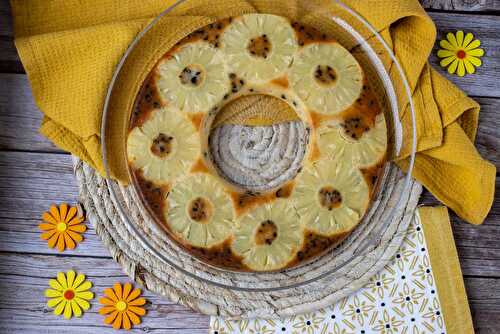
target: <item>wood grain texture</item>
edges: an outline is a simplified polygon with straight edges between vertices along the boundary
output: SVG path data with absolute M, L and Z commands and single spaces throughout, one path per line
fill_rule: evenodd
M 0 203 L 0 323 L 0 333 L 92 333 L 116 333 L 102 324 L 102 317 L 97 314 L 98 306 L 97 302 L 84 318 L 69 321 L 53 316 L 45 305 L 43 293 L 49 279 L 59 270 L 72 268 L 85 273 L 95 284 L 93 291 L 99 295 L 103 289 L 116 281 L 128 281 L 117 264 L 113 261 L 90 225 L 84 241 L 76 250 L 61 253 L 48 249 L 45 242 L 39 239 L 38 226 L 41 214 L 52 203 L 76 203 L 78 189 L 72 173 L 71 158 L 38 133 L 41 114 L 34 103 L 27 78 L 23 69 L 13 42 L 12 20 L 8 1 L 0 0 Z M 472 32 L 480 39 L 485 50 L 484 64 L 475 75 L 462 78 L 447 75 L 443 69 L 439 70 L 480 103 L 482 107 L 477 142 L 477 146 L 484 157 L 500 167 L 500 60 L 500 0 L 421 0 L 422 5 L 428 9 L 438 28 L 438 39 L 443 38 L 447 32 L 460 29 Z M 453 229 L 475 326 L 476 332 L 482 334 L 498 333 L 500 325 L 500 196 L 497 193 L 492 211 L 482 226 L 471 226 L 452 213 Z M 198 334 L 207 333 L 208 318 L 146 292 L 146 296 L 151 302 L 148 306 L 148 315 L 134 333 Z M 426 205 L 440 205 L 427 191 L 420 202 Z M 439 60 L 433 51 L 430 60 L 437 69 Z M 500 184 L 500 178 L 497 178 L 497 189 Z
M 437 51 L 439 47 L 439 43 L 435 43 L 434 49 L 430 56 L 429 61 L 445 75 L 450 80 L 470 95 L 485 97 L 500 97 L 500 88 L 498 84 L 498 78 L 500 78 L 500 40 L 498 37 L 500 34 L 500 17 L 489 15 L 473 16 L 465 14 L 435 13 L 428 13 L 435 22 L 437 27 L 437 40 L 445 39 L 448 32 L 455 32 L 462 29 L 465 33 L 470 32 L 474 34 L 475 38 L 481 40 L 481 47 L 485 50 L 485 54 L 482 58 L 483 65 L 479 67 L 474 75 L 468 75 L 464 77 L 459 77 L 456 75 L 449 75 L 446 70 L 442 69 L 439 65 L 440 60 L 436 55 Z
M 102 317 L 97 313 L 99 305 L 95 299 L 93 307 L 80 319 L 66 320 L 60 317 L 55 317 L 45 305 L 46 299 L 43 294 L 48 282 L 61 268 L 72 269 L 86 274 L 88 279 L 94 283 L 92 290 L 98 298 L 102 293 L 103 289 L 110 286 L 115 282 L 123 283 L 130 280 L 121 273 L 117 264 L 110 260 L 83 257 L 73 258 L 42 255 L 0 253 L 0 321 L 3 331 L 24 333 L 28 332 L 39 333 L 57 329 L 57 333 L 86 333 L 97 331 L 101 333 L 112 333 L 111 329 L 102 324 Z M 164 300 L 155 295 L 145 291 L 144 295 L 149 301 L 146 307 L 148 314 L 143 319 L 143 323 L 131 333 L 171 333 L 188 334 L 205 333 L 208 326 L 208 317 L 193 313 L 180 306 Z M 475 329 L 479 333 L 494 333 L 500 320 L 499 296 L 495 293 L 500 287 L 500 280 L 477 277 L 466 277 L 465 283 L 474 318 Z M 10 321 L 13 317 L 17 321 Z
M 0 1 L 0 36 L 12 36 L 13 34 L 13 19 L 11 13 L 10 5 L 10 1 Z
M 0 73 L 0 81 L 1 85 L 0 96 L 0 149 L 9 150 L 44 151 L 42 152 L 63 152 L 59 148 L 55 147 L 49 140 L 41 135 L 38 131 L 42 118 L 42 114 L 36 106 L 33 99 L 29 82 L 26 75 L 22 74 L 4 74 Z
M 424 8 L 429 9 L 443 10 L 452 11 L 464 11 L 479 12 L 500 11 L 500 2 L 497 0 L 420 0 L 420 2 Z
M 486 97 L 500 97 L 500 89 L 497 84 L 497 80 L 500 76 L 500 39 L 496 36 L 500 36 L 500 16 L 488 15 L 473 16 L 465 14 L 445 13 L 430 13 L 438 28 L 438 39 L 443 38 L 447 32 L 461 29 L 467 32 L 473 32 L 477 38 L 481 39 L 483 47 L 487 53 L 483 58 L 484 65 L 480 67 L 475 75 L 464 78 L 460 78 L 454 75 L 450 76 L 445 71 L 441 71 L 456 84 L 470 95 Z M 19 73 L 23 71 L 22 65 L 18 59 L 17 52 L 13 44 L 12 27 L 8 27 L 11 23 L 11 18 L 6 18 L 5 15 L 9 15 L 9 10 L 5 8 L 7 6 L 4 1 L 0 8 L 0 22 L 6 22 L 7 28 L 0 30 L 0 72 Z M 430 58 L 430 62 L 437 68 L 439 68 L 439 60 L 436 55 L 436 48 Z M 464 7 L 469 1 L 448 0 L 455 2 L 462 3 Z M 470 8 L 475 7 L 476 0 L 471 0 Z M 500 0 L 494 0 L 494 7 L 500 7 L 498 4 Z M 436 7 L 438 3 L 445 3 L 447 0 L 442 1 L 433 1 Z
M 116 282 L 124 283 L 131 281 L 128 277 L 122 274 L 118 264 L 109 259 L 100 259 L 84 257 L 59 257 L 43 255 L 37 255 L 0 253 L 0 332 L 5 333 L 15 332 L 24 333 L 43 333 L 47 332 L 68 333 L 116 333 L 113 329 L 103 324 L 103 317 L 98 314 L 99 305 L 98 300 L 104 288 L 110 287 Z M 96 296 L 90 310 L 86 312 L 84 317 L 68 321 L 61 317 L 54 316 L 46 305 L 44 291 L 48 286 L 48 280 L 54 277 L 58 271 L 71 269 L 83 273 L 94 283 L 92 290 Z M 181 306 L 168 301 L 144 290 L 144 296 L 150 301 L 146 306 L 147 314 L 143 319 L 143 323 L 136 327 L 131 333 L 149 333 L 190 334 L 207 333 L 208 323 L 208 317 L 192 312 Z
M 13 41 L 13 21 L 10 8 L 10 1 L 4 0 L 0 2 L 0 68 L 0 72 L 15 73 L 23 73 L 24 69 L 19 59 L 19 57 Z
M 0 215 L 0 251 L 10 251 L 21 253 L 58 254 L 56 250 L 48 249 L 44 241 L 40 240 L 37 226 L 42 212 L 46 210 L 51 204 L 64 202 L 73 203 L 77 202 L 77 186 L 73 175 L 70 156 L 58 154 L 18 152 L 0 152 L 0 200 L 4 203 Z M 489 277 L 500 277 L 500 244 L 496 241 L 500 233 L 500 206 L 495 204 L 485 224 L 478 226 L 473 226 L 452 215 L 455 237 L 462 264 L 464 274 Z M 63 253 L 78 256 L 90 256 L 107 257 L 108 253 L 100 243 L 91 227 L 85 234 L 86 240 L 78 246 L 76 250 Z M 440 205 L 430 194 L 426 193 L 421 202 L 428 205 Z M 500 194 L 496 194 L 496 202 L 500 202 Z M 496 185 L 500 185 L 499 177 Z
M 2 206 L 0 213 L 0 251 L 9 251 L 27 253 L 61 254 L 55 249 L 49 249 L 45 241 L 40 239 L 40 232 L 37 225 L 41 222 L 41 213 L 48 209 L 52 203 L 59 204 L 63 202 L 74 205 L 78 200 L 78 189 L 72 169 L 72 162 L 70 155 L 12 152 L 0 152 L 0 199 Z M 74 250 L 65 250 L 64 255 L 105 257 L 109 258 L 109 254 L 92 228 L 91 224 L 87 222 L 88 231 L 84 234 L 85 240 Z
M 64 152 L 56 147 L 47 139 L 38 133 L 39 125 L 41 121 L 42 115 L 38 108 L 34 104 L 29 83 L 26 75 L 20 74 L 10 74 L 0 73 L 0 82 L 4 82 L 5 86 L 0 92 L 0 149 L 11 150 L 39 151 L 48 152 Z M 480 117 L 477 140 L 476 144 L 482 156 L 491 161 L 498 167 L 500 167 L 500 136 L 497 131 L 500 129 L 500 117 L 498 117 L 498 110 L 500 110 L 500 99 L 486 98 L 476 98 L 482 109 Z M 12 124 L 16 124 L 16 129 L 12 130 Z
M 475 332 L 479 334 L 499 334 L 500 314 L 500 296 L 497 291 L 500 291 L 500 280 L 487 278 L 475 277 L 466 277 L 464 280 L 473 319 Z
M 450 210 L 450 216 L 452 223 L 452 228 L 460 261 L 463 274 L 467 276 L 475 276 L 490 277 L 500 279 L 500 244 L 498 241 L 500 237 L 500 194 L 497 190 L 491 211 L 483 224 L 478 226 L 469 224 L 460 218 Z M 421 205 L 433 206 L 442 205 L 425 189 L 420 201 Z M 496 189 L 500 189 L 500 176 L 497 176 L 496 183 Z M 500 300 L 500 293 L 496 292 L 491 295 L 497 296 Z

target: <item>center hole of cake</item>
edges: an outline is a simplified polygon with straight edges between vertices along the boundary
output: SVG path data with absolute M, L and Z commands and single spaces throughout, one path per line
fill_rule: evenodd
M 188 210 L 189 217 L 193 220 L 200 223 L 207 223 L 212 215 L 213 207 L 211 203 L 206 199 L 202 197 L 198 197 L 193 199 L 189 205 Z
M 322 188 L 321 188 L 318 193 L 319 201 L 321 206 L 329 210 L 332 210 L 340 206 L 342 201 L 342 197 L 339 191 L 330 186 L 326 186 Z
M 203 82 L 205 74 L 203 69 L 200 65 L 192 64 L 187 66 L 183 69 L 179 75 L 180 82 L 184 85 L 188 86 L 195 87 L 199 86 Z
M 336 72 L 331 66 L 327 65 L 318 65 L 315 70 L 314 75 L 316 82 L 320 84 L 321 85 L 330 86 L 336 83 L 337 79 L 337 74 Z
M 271 245 L 278 236 L 278 230 L 276 225 L 273 221 L 269 220 L 268 220 L 261 222 L 261 223 L 256 232 L 255 237 L 255 243 L 258 245 Z
M 250 54 L 253 56 L 266 59 L 269 55 L 272 49 L 272 45 L 268 38 L 269 37 L 265 34 L 262 35 L 257 37 L 252 38 L 249 42 L 247 48 Z
M 173 148 L 173 144 L 174 138 L 171 136 L 161 133 L 153 140 L 151 147 L 150 148 L 150 149 L 153 154 L 161 158 L 165 158 L 166 157 L 172 152 Z
M 209 151 L 206 157 L 210 164 L 220 176 L 236 187 L 242 193 L 246 191 L 257 192 L 276 190 L 295 177 L 303 165 L 303 160 L 308 147 L 310 130 L 301 119 L 294 106 L 298 102 L 284 92 L 277 97 L 258 93 L 239 96 L 224 105 L 216 114 L 209 133 L 208 139 Z

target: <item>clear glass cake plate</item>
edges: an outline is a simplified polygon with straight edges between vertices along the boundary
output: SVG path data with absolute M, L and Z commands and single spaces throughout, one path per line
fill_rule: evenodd
M 416 138 L 415 117 L 410 88 L 402 68 L 391 49 L 378 31 L 381 27 L 373 27 L 359 12 L 340 1 L 297 1 L 291 2 L 271 0 L 265 2 L 253 1 L 253 7 L 246 9 L 234 2 L 220 2 L 214 6 L 202 1 L 180 0 L 160 13 L 136 36 L 117 65 L 107 92 L 103 111 L 101 134 L 102 154 L 109 190 L 120 216 L 128 231 L 139 244 L 166 266 L 173 268 L 182 276 L 207 284 L 230 290 L 253 292 L 285 291 L 292 288 L 317 289 L 327 284 L 333 284 L 351 266 L 362 261 L 374 261 L 368 256 L 388 234 L 402 231 L 388 231 L 389 226 L 403 215 L 410 195 L 411 177 L 416 151 Z M 385 116 L 388 136 L 387 158 L 375 187 L 371 206 L 359 225 L 338 245 L 319 257 L 284 270 L 269 272 L 238 272 L 214 266 L 193 256 L 177 243 L 156 218 L 150 207 L 144 203 L 142 196 L 134 182 L 127 188 L 113 180 L 113 176 L 127 171 L 129 178 L 133 181 L 127 166 L 126 147 L 128 128 L 135 100 L 148 73 L 158 60 L 158 56 L 166 52 L 188 33 L 206 25 L 228 17 L 234 17 L 251 11 L 282 16 L 291 20 L 313 26 L 318 23 L 334 35 L 336 41 L 353 54 L 361 65 L 368 81 L 377 95 Z M 400 157 L 408 158 L 409 165 L 406 175 L 399 171 L 393 161 Z M 179 30 L 172 22 L 182 22 L 186 25 Z M 162 37 L 162 31 L 170 28 L 173 32 Z

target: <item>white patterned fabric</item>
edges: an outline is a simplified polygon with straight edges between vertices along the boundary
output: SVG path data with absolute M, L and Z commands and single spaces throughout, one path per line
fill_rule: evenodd
M 369 334 L 373 333 L 388 334 L 404 333 L 411 334 L 438 333 L 446 333 L 444 320 L 422 226 L 416 217 L 412 222 L 400 250 L 393 259 L 379 274 L 375 275 L 367 285 L 356 293 L 327 308 L 311 313 L 295 316 L 290 318 L 270 320 L 259 319 L 241 320 L 226 320 L 220 317 L 211 317 L 209 334 L 303 334 Z

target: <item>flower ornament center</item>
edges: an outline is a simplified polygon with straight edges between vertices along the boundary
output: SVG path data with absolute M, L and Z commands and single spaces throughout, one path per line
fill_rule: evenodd
M 65 291 L 63 295 L 65 299 L 70 300 L 72 300 L 75 296 L 75 294 L 73 290 L 68 289 L 68 290 Z
M 67 228 L 67 224 L 63 222 L 59 222 L 56 226 L 57 231 L 61 232 L 65 232 Z
M 126 310 L 127 308 L 127 303 L 122 300 L 121 300 L 117 302 L 115 306 L 118 311 L 122 312 Z
M 465 51 L 463 50 L 458 50 L 456 54 L 457 56 L 457 58 L 461 59 L 465 59 L 467 55 Z
M 262 222 L 256 232 L 255 237 L 255 243 L 258 245 L 271 245 L 278 235 L 278 230 L 276 225 L 273 221 L 269 220 L 267 220 Z
M 335 208 L 339 207 L 342 201 L 342 197 L 339 191 L 330 186 L 325 186 L 320 189 L 318 193 L 319 201 L 321 206 L 329 210 L 333 210 Z
M 197 87 L 201 85 L 205 77 L 205 72 L 201 66 L 196 64 L 193 64 L 186 66 L 179 75 L 180 82 L 184 85 L 186 86 Z
M 335 70 L 330 66 L 326 65 L 318 65 L 315 70 L 314 75 L 314 77 L 317 83 L 324 86 L 331 86 L 335 84 L 337 80 L 337 74 Z
M 191 201 L 188 207 L 188 213 L 190 218 L 195 221 L 200 223 L 204 223 L 208 222 L 213 212 L 213 208 L 211 202 L 206 199 L 202 197 L 198 197 Z
M 265 34 L 262 35 L 251 39 L 247 47 L 248 53 L 249 51 L 251 55 L 255 57 L 267 59 L 268 56 L 272 49 L 272 45 L 268 38 L 269 37 Z
M 151 152 L 155 155 L 161 158 L 165 158 L 166 157 L 171 153 L 173 149 L 173 145 L 174 137 L 161 133 L 153 140 L 153 141 L 150 148 Z

